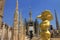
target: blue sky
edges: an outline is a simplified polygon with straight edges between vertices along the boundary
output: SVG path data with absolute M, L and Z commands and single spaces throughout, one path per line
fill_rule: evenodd
M 30 8 L 29 10 L 30 6 L 32 11 L 32 16 L 33 20 L 36 19 L 36 15 L 37 17 L 40 13 L 41 15 L 41 12 L 47 9 L 51 11 L 54 18 L 51 22 L 51 23 L 54 27 L 55 29 L 55 21 L 54 10 L 55 8 L 58 16 L 58 20 L 60 23 L 60 0 L 18 0 L 19 2 L 19 13 L 21 11 L 24 19 L 25 17 L 28 21 L 29 15 Z M 7 0 L 5 1 L 4 14 L 3 21 L 8 24 L 8 25 L 13 26 L 13 21 L 14 15 L 16 4 L 16 0 Z M 39 22 L 39 19 L 38 20 Z

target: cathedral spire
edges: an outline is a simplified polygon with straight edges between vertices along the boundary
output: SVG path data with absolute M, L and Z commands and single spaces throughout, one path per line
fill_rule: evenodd
M 15 18 L 18 19 L 19 15 L 18 6 L 18 0 L 16 0 L 16 7 L 14 17 Z M 18 18 L 16 18 L 16 17 L 17 17 Z
M 16 0 L 16 8 L 14 16 L 15 19 L 13 20 L 18 21 L 19 16 L 18 5 L 18 0 Z
M 18 30 L 19 18 L 18 20 L 19 16 L 18 5 L 18 0 L 16 0 L 16 8 L 14 16 L 14 20 L 13 31 L 13 40 L 18 40 Z
M 20 11 L 20 22 L 22 22 L 22 15 Z
M 16 10 L 18 10 L 18 0 L 16 0 Z
M 56 9 L 55 11 L 54 9 L 55 13 L 56 25 L 57 31 L 59 28 L 59 24 L 57 16 Z
M 29 18 L 30 16 L 30 21 L 32 21 L 32 11 L 30 7 Z
M 23 24 L 22 13 L 20 11 L 20 26 L 24 25 Z
M 25 30 L 22 17 L 22 13 L 20 11 L 20 17 L 19 28 L 19 40 L 24 40 L 25 38 Z

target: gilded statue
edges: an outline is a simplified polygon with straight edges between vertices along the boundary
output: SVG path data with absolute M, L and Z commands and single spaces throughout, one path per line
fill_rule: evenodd
M 37 18 L 39 18 L 43 21 L 40 23 L 40 27 L 41 31 L 40 33 L 41 37 L 42 40 L 50 40 L 51 35 L 48 29 L 50 26 L 50 22 L 53 18 L 53 17 L 50 11 L 48 10 L 46 10 L 42 12 L 42 14 L 37 16 Z

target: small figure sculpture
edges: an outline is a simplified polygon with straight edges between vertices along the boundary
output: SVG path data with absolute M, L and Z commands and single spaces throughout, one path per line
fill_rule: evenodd
M 42 14 L 36 17 L 39 18 L 43 21 L 40 23 L 41 34 L 40 32 L 41 36 L 41 39 L 44 40 L 50 40 L 51 35 L 48 29 L 50 26 L 50 22 L 53 18 L 53 17 L 50 11 L 48 10 L 44 10 L 46 11 L 42 12 Z

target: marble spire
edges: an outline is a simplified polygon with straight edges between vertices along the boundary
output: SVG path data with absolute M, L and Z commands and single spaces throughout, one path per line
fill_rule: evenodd
M 56 25 L 57 31 L 59 28 L 59 24 L 57 16 L 56 10 L 53 11 L 55 11 L 55 15 Z
M 19 27 L 19 40 L 25 40 L 25 29 L 22 17 L 22 13 L 20 11 L 20 16 Z
M 14 20 L 13 31 L 13 40 L 18 40 L 18 29 L 19 19 L 18 21 L 19 16 L 18 5 L 18 0 L 16 0 L 16 8 L 14 16 Z

